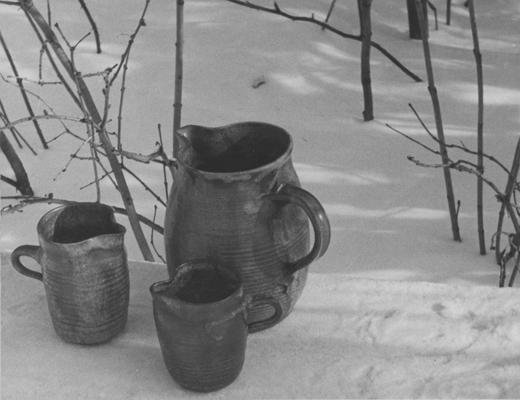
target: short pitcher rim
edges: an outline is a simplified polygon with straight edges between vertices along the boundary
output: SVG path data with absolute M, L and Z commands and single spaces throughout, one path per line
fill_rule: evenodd
M 44 223 L 49 217 L 51 215 L 71 206 L 80 206 L 84 205 L 93 206 L 98 206 L 102 208 L 110 210 L 113 216 L 114 211 L 113 207 L 103 203 L 93 202 L 69 202 L 71 203 L 66 203 L 45 212 L 39 220 L 37 224 L 37 235 L 48 243 L 55 245 L 61 245 L 66 244 L 70 246 L 80 245 L 93 240 L 93 239 L 102 237 L 119 236 L 123 236 L 126 232 L 126 228 L 114 219 L 113 224 L 118 228 L 118 232 L 105 233 L 97 235 L 94 237 L 87 238 L 80 241 L 62 243 L 53 240 L 46 235 L 43 228 Z

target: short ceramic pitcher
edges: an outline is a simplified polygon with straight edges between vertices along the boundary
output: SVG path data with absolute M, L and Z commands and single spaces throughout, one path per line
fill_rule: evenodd
M 23 275 L 43 281 L 49 310 L 56 333 L 66 342 L 82 344 L 93 344 L 108 341 L 124 329 L 127 319 L 129 296 L 129 277 L 126 253 L 123 241 L 125 228 L 115 222 L 113 208 L 99 203 L 73 203 L 49 211 L 38 221 L 37 230 L 40 246 L 23 245 L 15 249 L 11 255 L 12 266 Z M 41 265 L 41 272 L 32 270 L 24 266 L 19 259 L 23 256 L 31 257 Z
M 209 258 L 234 269 L 242 280 L 245 293 L 253 296 L 263 294 L 274 295 L 283 308 L 282 317 L 287 316 L 302 292 L 306 280 L 308 264 L 325 254 L 330 241 L 330 225 L 322 205 L 312 194 L 301 188 L 291 160 L 293 141 L 288 132 L 274 125 L 258 122 L 244 122 L 216 128 L 210 128 L 192 125 L 181 128 L 176 134 L 178 145 L 176 170 L 164 222 L 166 257 L 170 277 L 174 276 L 178 266 L 192 259 Z M 262 321 L 274 312 L 268 305 L 254 307 L 249 313 L 248 322 Z M 268 328 L 269 324 L 253 324 L 253 331 Z M 309 219 L 314 233 L 314 244 L 310 245 Z
M 240 372 L 244 362 L 248 331 L 247 312 L 251 307 L 264 305 L 273 308 L 275 312 L 266 323 L 270 325 L 276 323 L 282 315 L 280 304 L 273 298 L 263 296 L 252 299 L 245 296 L 241 282 L 237 274 L 231 270 L 207 261 L 192 261 L 179 266 L 173 279 L 155 283 L 149 288 L 153 298 L 154 319 L 164 361 L 169 372 L 173 379 L 186 389 L 203 392 L 218 390 L 228 385 L 236 379 Z

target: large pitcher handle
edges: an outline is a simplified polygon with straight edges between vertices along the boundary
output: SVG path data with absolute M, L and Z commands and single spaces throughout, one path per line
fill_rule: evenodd
M 291 274 L 309 265 L 311 262 L 320 257 L 326 252 L 330 243 L 330 238 L 331 234 L 330 223 L 321 203 L 309 192 L 299 187 L 289 184 L 282 184 L 275 193 L 268 195 L 270 200 L 282 203 L 285 205 L 290 204 L 294 204 L 302 208 L 307 215 L 312 225 L 314 232 L 314 244 L 310 253 L 298 260 L 287 265 L 288 272 Z
M 26 267 L 21 263 L 20 258 L 23 256 L 27 256 L 32 258 L 39 264 L 41 264 L 41 255 L 40 246 L 28 245 L 23 245 L 16 248 L 11 254 L 11 263 L 14 268 L 20 273 L 24 275 L 41 281 L 43 278 L 42 273 L 32 270 Z

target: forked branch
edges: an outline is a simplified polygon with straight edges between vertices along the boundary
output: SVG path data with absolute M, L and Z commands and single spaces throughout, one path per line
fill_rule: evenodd
M 315 18 L 314 15 L 310 16 L 300 16 L 291 14 L 280 8 L 276 2 L 273 3 L 273 7 L 266 7 L 243 0 L 226 0 L 232 3 L 246 7 L 278 15 L 289 19 L 295 21 L 307 22 L 315 24 L 321 27 L 322 29 L 327 30 L 344 38 L 355 40 L 361 42 L 362 38 L 361 35 L 350 34 L 340 30 L 326 23 Z M 406 67 L 387 50 L 378 43 L 370 39 L 370 45 L 379 51 L 407 75 L 416 82 L 422 82 L 421 78 Z
M 46 40 L 51 46 L 58 59 L 65 69 L 70 77 L 77 85 L 79 94 L 89 114 L 96 129 L 117 183 L 123 203 L 128 213 L 129 220 L 135 236 L 145 260 L 153 261 L 154 258 L 140 225 L 135 208 L 134 203 L 122 170 L 116 157 L 113 152 L 114 148 L 109 138 L 105 129 L 100 129 L 102 125 L 102 118 L 93 99 L 89 89 L 81 76 L 76 69 L 59 42 L 54 32 L 31 0 L 21 0 L 20 4 L 23 8 L 32 18 L 41 31 Z

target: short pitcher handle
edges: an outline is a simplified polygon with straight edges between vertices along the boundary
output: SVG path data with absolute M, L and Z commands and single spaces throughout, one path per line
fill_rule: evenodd
M 259 321 L 248 324 L 248 329 L 249 333 L 251 333 L 262 330 L 266 329 L 277 324 L 281 318 L 283 311 L 280 302 L 275 299 L 274 297 L 260 294 L 252 297 L 251 300 L 247 302 L 247 308 L 260 306 L 265 304 L 271 306 L 274 310 L 274 315 L 264 320 Z
M 331 230 L 329 220 L 323 207 L 319 201 L 309 192 L 299 187 L 289 184 L 282 184 L 275 193 L 268 195 L 270 200 L 288 204 L 294 204 L 300 207 L 304 210 L 311 222 L 314 232 L 314 244 L 312 249 L 309 254 L 294 262 L 288 264 L 287 268 L 289 273 L 293 273 L 309 265 L 311 262 L 320 257 L 326 252 L 330 243 Z
M 247 324 L 248 329 L 248 333 L 252 333 L 261 330 L 266 329 L 278 323 L 282 317 L 283 313 L 282 306 L 274 297 L 261 294 L 253 296 L 246 296 L 242 306 L 231 312 L 219 319 L 205 324 L 205 331 L 216 340 L 222 340 L 222 328 L 219 328 L 221 325 L 234 318 L 239 314 L 243 312 L 244 320 L 247 323 L 247 312 L 249 308 L 257 307 L 263 305 L 270 305 L 274 310 L 274 314 L 267 319 Z
M 24 275 L 42 281 L 43 277 L 42 273 L 32 270 L 26 267 L 21 263 L 20 258 L 23 256 L 27 256 L 32 258 L 40 264 L 41 255 L 40 250 L 40 246 L 30 245 L 23 245 L 16 248 L 11 254 L 11 263 L 14 268 L 20 273 Z

